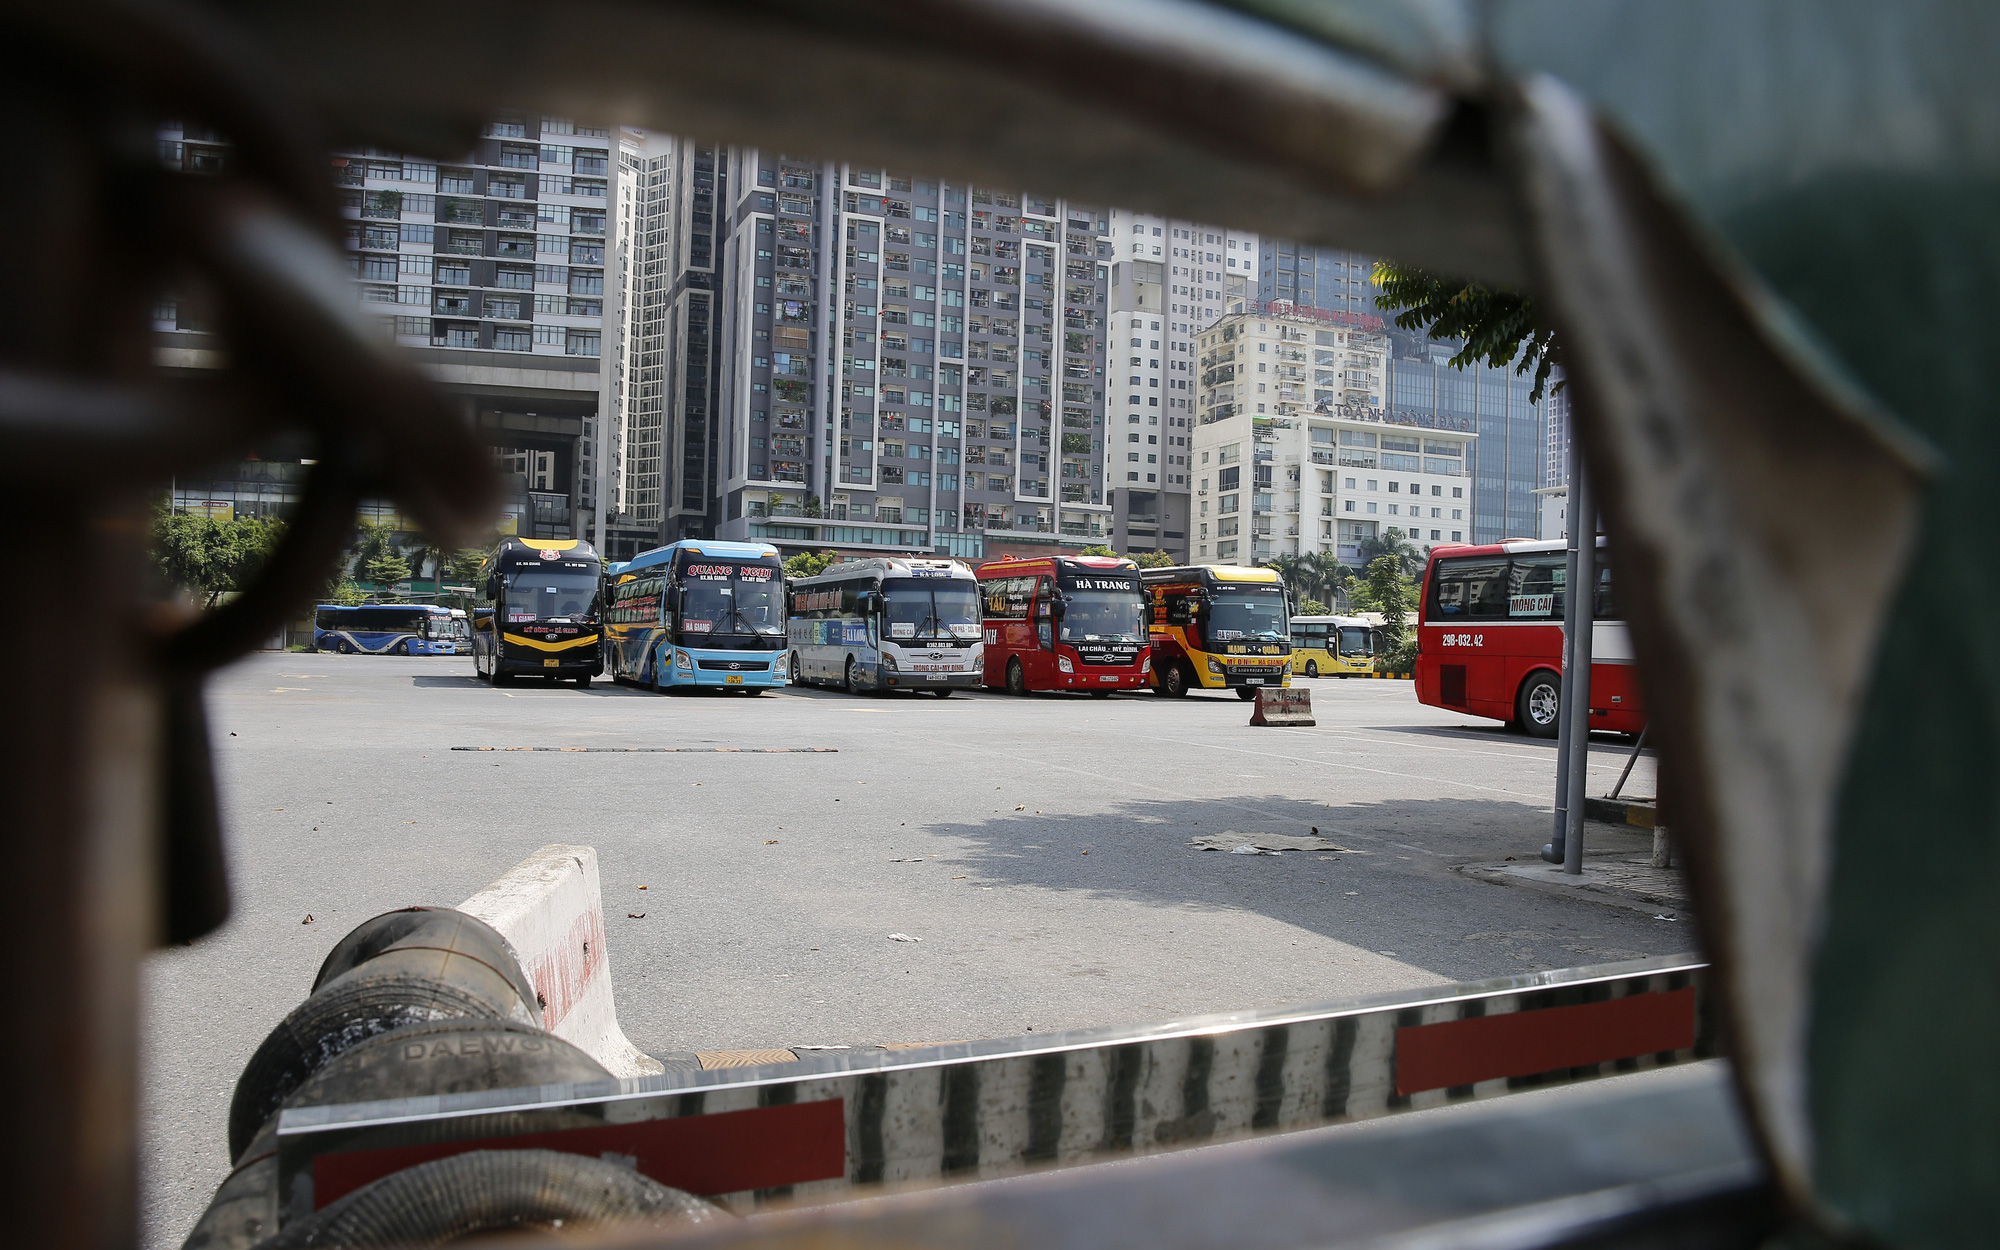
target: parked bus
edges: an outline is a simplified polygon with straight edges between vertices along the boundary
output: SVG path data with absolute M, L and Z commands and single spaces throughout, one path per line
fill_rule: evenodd
M 450 619 L 447 636 L 451 643 L 450 654 L 459 655 L 469 654 L 471 649 L 470 622 L 466 609 L 453 607 L 448 609 Z
M 334 651 L 346 654 L 453 654 L 449 609 L 424 604 L 378 604 L 353 606 L 318 605 L 315 615 L 314 648 L 319 651 Z
M 1415 683 L 1419 702 L 1512 723 L 1535 737 L 1553 737 L 1558 733 L 1566 572 L 1565 543 L 1558 541 L 1434 548 L 1424 578 Z M 1637 734 L 1647 718 L 1627 629 L 1617 613 L 1609 569 L 1603 565 L 1605 540 L 1600 536 L 1592 645 L 1590 728 Z
M 612 566 L 605 621 L 606 649 L 613 680 L 635 682 L 655 691 L 708 687 L 743 690 L 752 695 L 785 685 L 785 581 L 778 549 L 765 543 L 683 539 Z
M 1235 689 L 1241 699 L 1253 699 L 1260 687 L 1290 685 L 1289 600 L 1281 576 L 1272 569 L 1228 566 L 1187 566 L 1143 570 L 1141 577 L 1151 596 L 1151 685 L 1162 695 L 1181 697 L 1191 689 Z
M 1291 672 L 1313 678 L 1325 675 L 1342 677 L 1373 672 L 1375 649 L 1375 628 L 1368 620 L 1353 616 L 1293 616 L 1290 621 L 1292 646 Z
M 1149 665 L 1148 597 L 1133 560 L 1080 556 L 998 560 L 982 565 L 976 572 L 984 602 L 984 685 L 1018 695 L 1034 690 L 1083 690 L 1100 697 L 1146 684 Z
M 483 567 L 482 601 L 471 613 L 474 672 L 497 685 L 509 684 L 517 676 L 542 676 L 546 681 L 573 680 L 582 688 L 604 670 L 600 651 L 599 600 L 604 565 L 590 544 L 582 540 L 528 540 L 512 536 L 503 538 Z
M 982 617 L 978 583 L 969 568 L 948 559 L 875 559 L 849 560 L 791 585 L 790 668 L 793 681 L 838 686 L 848 691 L 927 690 L 941 697 L 979 685 L 983 670 Z

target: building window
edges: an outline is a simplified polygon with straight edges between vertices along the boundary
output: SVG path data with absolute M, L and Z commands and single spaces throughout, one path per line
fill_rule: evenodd
M 566 349 L 567 355 L 576 356 L 598 357 L 600 353 L 601 336 L 599 331 L 570 330 L 567 335 Z

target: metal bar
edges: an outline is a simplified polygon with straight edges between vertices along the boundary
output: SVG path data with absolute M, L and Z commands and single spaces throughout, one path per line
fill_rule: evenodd
M 292 1109 L 282 1113 L 277 1138 L 282 1219 L 296 1218 L 392 1169 L 532 1134 L 547 1148 L 630 1155 L 645 1175 L 748 1211 L 784 1190 L 792 1201 L 825 1201 L 883 1181 L 974 1180 L 1010 1174 L 1033 1164 L 1077 1164 L 1109 1154 L 1132 1156 L 1224 1141 L 1259 1131 L 1301 1129 L 1504 1094 L 1518 1088 L 1685 1061 L 1711 1054 L 1704 965 L 1678 956 L 1284 1010 L 1234 1013 L 1138 1029 L 1105 1029 L 891 1051 L 805 1052 L 797 1062 L 710 1070 L 683 1069 L 639 1080 Z
M 1615 799 L 1619 797 L 1633 767 L 1645 744 L 1646 737 L 1650 727 L 1648 722 L 1642 729 L 1630 753 L 1618 780 L 1608 797 Z
M 1557 768 L 1551 842 L 1543 847 L 1542 856 L 1546 862 L 1565 863 L 1568 826 L 1570 751 L 1571 726 L 1567 712 L 1572 703 L 1573 641 L 1578 635 L 1578 602 L 1574 591 L 1578 577 L 1579 531 L 1576 519 L 1576 468 L 1581 459 L 1578 444 L 1571 438 L 1569 489 L 1563 637 L 1558 707 Z
M 1567 592 L 1567 605 L 1576 623 L 1568 641 L 1568 661 L 1565 674 L 1567 690 L 1560 708 L 1566 735 L 1565 818 L 1563 862 L 1566 875 L 1578 875 L 1582 872 L 1583 828 L 1587 784 L 1596 572 L 1596 509 L 1580 444 L 1574 441 L 1571 493 L 1571 530 L 1574 535 L 1572 566 L 1574 570 Z

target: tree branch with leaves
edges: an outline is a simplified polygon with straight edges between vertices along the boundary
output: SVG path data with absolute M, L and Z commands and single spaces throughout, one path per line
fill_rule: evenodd
M 1492 289 L 1478 283 L 1441 278 L 1421 269 L 1380 261 L 1374 266 L 1374 283 L 1382 290 L 1375 300 L 1377 307 L 1396 312 L 1394 323 L 1402 329 L 1423 332 L 1435 340 L 1463 339 L 1463 345 L 1447 362 L 1459 370 L 1481 361 L 1493 368 L 1513 367 L 1517 375 L 1533 371 L 1534 381 L 1529 399 L 1532 404 L 1565 385 L 1560 378 L 1550 387 L 1551 370 L 1560 362 L 1553 331 L 1541 319 L 1533 297 Z

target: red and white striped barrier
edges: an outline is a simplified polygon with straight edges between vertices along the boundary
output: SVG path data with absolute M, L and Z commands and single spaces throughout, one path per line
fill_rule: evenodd
M 887 1183 L 1000 1177 L 1032 1168 L 1177 1149 L 1264 1131 L 1298 1129 L 1507 1093 L 1513 1089 L 1685 1062 L 1714 1053 L 1705 964 L 1683 957 L 1662 957 L 1623 964 L 1533 974 L 1300 1009 L 1236 1013 L 1147 1028 L 1117 1028 L 890 1051 L 807 1053 L 790 1062 L 676 1073 L 625 1084 L 491 1091 L 394 1102 L 287 1109 L 279 1123 L 280 1189 L 292 1219 L 394 1170 L 469 1149 L 531 1148 L 620 1155 L 646 1176 L 746 1211 L 777 1198 L 826 1201 Z
M 457 907 L 490 925 L 507 940 L 538 995 L 544 1029 L 587 1052 L 615 1076 L 630 1077 L 661 1073 L 664 1066 L 633 1046 L 618 1026 L 613 999 L 610 965 L 596 852 L 588 846 L 546 845 Z

